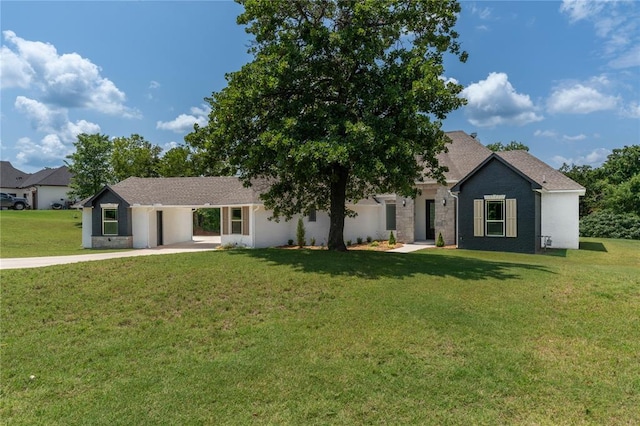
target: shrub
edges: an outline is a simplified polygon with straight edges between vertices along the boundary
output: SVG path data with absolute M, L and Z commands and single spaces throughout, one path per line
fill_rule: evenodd
M 392 246 L 396 244 L 396 239 L 393 233 L 393 231 L 391 231 L 389 237 L 388 243 L 391 247 Z
M 378 241 L 374 241 L 370 243 L 370 247 L 377 247 L 379 246 L 379 242 Z
M 439 247 L 444 247 L 445 245 L 445 243 L 441 233 L 439 233 L 438 236 L 436 243 L 436 246 Z
M 310 240 L 310 242 L 311 246 L 315 246 L 316 242 L 316 240 L 313 236 Z
M 351 246 L 352 245 L 352 241 L 351 240 L 347 240 L 346 243 L 347 246 Z
M 306 232 L 304 226 L 302 218 L 299 218 L 298 220 L 296 233 L 297 243 L 298 247 L 302 247 L 306 245 L 305 236 Z
M 580 236 L 587 237 L 611 238 L 632 239 L 640 240 L 640 217 L 632 213 L 617 214 L 607 210 L 602 210 L 594 212 L 587 216 L 582 218 L 580 222 Z
M 362 244 L 363 243 L 363 239 L 361 237 L 357 237 L 357 241 L 356 239 L 358 245 Z
M 371 236 L 367 236 L 366 239 L 367 243 L 371 243 L 372 242 L 372 238 Z
M 288 245 L 291 246 L 293 245 L 294 241 L 293 239 L 289 239 L 288 241 Z

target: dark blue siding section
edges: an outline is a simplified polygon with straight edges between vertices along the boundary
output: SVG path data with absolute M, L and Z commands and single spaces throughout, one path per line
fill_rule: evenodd
M 102 236 L 102 209 L 99 205 L 113 203 L 118 204 L 118 236 L 132 236 L 131 215 L 131 210 L 128 205 L 124 204 L 122 200 L 112 192 L 107 190 L 93 200 L 92 221 L 92 236 Z
M 532 190 L 531 183 L 499 160 L 491 159 L 461 185 L 459 195 L 459 224 L 458 247 L 466 249 L 500 251 L 528 253 L 534 253 L 539 249 L 540 219 L 540 194 Z M 517 238 L 497 237 L 474 237 L 474 199 L 484 199 L 484 195 L 505 195 L 505 199 L 517 199 Z

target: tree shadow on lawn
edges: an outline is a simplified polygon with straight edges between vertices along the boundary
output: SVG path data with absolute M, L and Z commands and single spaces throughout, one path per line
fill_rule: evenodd
M 556 274 L 546 267 L 539 265 L 520 263 L 500 262 L 447 255 L 431 255 L 427 253 L 416 253 L 404 254 L 367 251 L 351 251 L 344 253 L 314 250 L 251 249 L 247 250 L 229 251 L 233 255 L 240 255 L 262 260 L 277 265 L 288 265 L 297 271 L 324 274 L 335 276 L 350 276 L 367 279 L 377 279 L 385 277 L 395 278 L 410 277 L 421 275 L 441 277 L 452 277 L 463 280 L 498 280 L 521 279 L 524 271 Z

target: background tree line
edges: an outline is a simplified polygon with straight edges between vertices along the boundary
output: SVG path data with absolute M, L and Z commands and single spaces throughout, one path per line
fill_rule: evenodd
M 586 195 L 580 199 L 580 236 L 640 239 L 640 145 L 633 145 L 618 149 L 614 149 L 602 166 L 595 168 L 587 165 L 563 164 L 560 171 L 586 188 Z
M 71 197 L 77 199 L 83 199 L 93 195 L 106 185 L 117 183 L 129 177 L 176 177 L 199 176 L 219 174 L 220 170 L 211 165 L 216 163 L 208 160 L 205 153 L 199 152 L 187 146 L 178 146 L 170 149 L 163 154 L 161 147 L 153 144 L 137 134 L 133 134 L 129 137 L 121 137 L 111 138 L 107 135 L 97 134 L 80 134 L 74 144 L 75 152 L 67 157 L 65 162 L 73 176 L 71 182 Z

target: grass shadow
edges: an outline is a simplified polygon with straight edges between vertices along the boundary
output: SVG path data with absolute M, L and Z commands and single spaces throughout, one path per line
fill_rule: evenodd
M 554 273 L 549 269 L 539 265 L 521 263 L 501 262 L 446 255 L 435 255 L 424 252 L 404 254 L 364 251 L 352 251 L 344 253 L 326 251 L 306 250 L 253 249 L 247 250 L 229 251 L 233 255 L 240 255 L 258 259 L 277 265 L 288 265 L 298 271 L 325 274 L 333 276 L 350 276 L 367 279 L 414 277 L 420 275 L 442 277 L 452 277 L 463 280 L 497 280 L 520 279 L 523 271 Z
M 579 249 L 582 250 L 590 251 L 603 252 L 607 252 L 607 250 L 603 243 L 599 242 L 580 241 L 579 245 Z
M 566 257 L 567 255 L 567 249 L 546 249 L 542 251 L 541 250 L 540 254 L 548 256 L 559 257 Z

